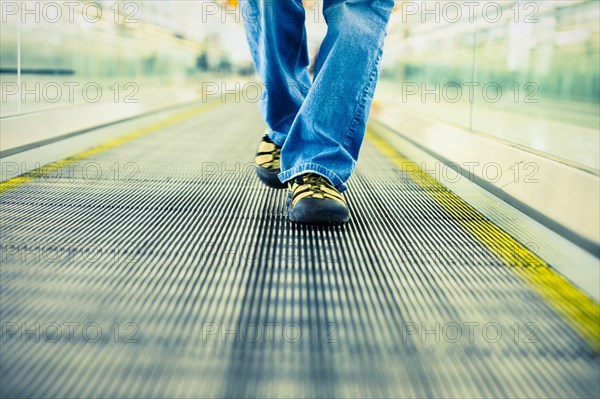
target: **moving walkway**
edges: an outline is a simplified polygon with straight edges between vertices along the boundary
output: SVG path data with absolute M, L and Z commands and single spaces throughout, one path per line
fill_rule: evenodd
M 596 300 L 569 281 L 533 251 L 403 156 L 376 126 L 370 127 L 357 169 L 346 195 L 354 219 L 346 226 L 324 227 L 292 225 L 285 217 L 286 192 L 267 189 L 254 177 L 253 152 L 264 126 L 254 104 L 209 102 L 171 109 L 103 127 L 4 158 L 4 164 L 41 164 L 27 173 L 0 183 L 2 257 L 0 280 L 2 330 L 0 384 L 2 397 L 577 397 L 594 397 L 600 390 L 600 309 Z M 101 143 L 92 145 L 89 137 L 103 138 Z M 67 152 L 59 161 L 47 161 Z

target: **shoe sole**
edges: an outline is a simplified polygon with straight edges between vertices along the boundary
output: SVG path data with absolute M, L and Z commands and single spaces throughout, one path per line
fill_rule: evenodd
M 346 219 L 334 220 L 336 219 L 330 220 L 324 220 L 319 218 L 314 220 L 310 219 L 295 219 L 291 217 L 287 217 L 289 221 L 295 224 L 302 225 L 325 226 L 335 226 L 339 225 L 339 226 L 348 224 L 350 221 L 350 216 Z
M 281 182 L 277 176 L 281 171 L 278 169 L 267 169 L 257 165 L 256 170 L 257 175 L 261 181 L 261 182 L 271 188 L 278 189 L 283 189 L 287 188 L 287 184 Z
M 300 202 L 295 208 L 291 209 L 291 198 L 288 197 L 287 205 L 288 213 L 288 220 L 297 224 L 320 225 L 342 225 L 348 223 L 350 220 L 350 216 L 348 210 L 338 205 L 336 206 L 323 206 L 322 200 L 316 199 L 303 199 L 305 206 L 300 207 Z M 311 206 L 311 201 L 314 205 Z

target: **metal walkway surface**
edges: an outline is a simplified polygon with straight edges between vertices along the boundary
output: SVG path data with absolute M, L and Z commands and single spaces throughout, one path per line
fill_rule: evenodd
M 31 175 L 5 189 L 0 198 L 2 223 L 0 393 L 3 397 L 469 397 L 595 397 L 600 390 L 600 369 L 597 344 L 598 306 L 474 210 L 405 161 L 376 136 L 368 138 L 346 195 L 354 220 L 342 228 L 294 226 L 285 219 L 285 192 L 266 188 L 254 177 L 253 156 L 263 126 L 254 104 L 232 104 L 191 107 L 163 121 L 72 157 L 37 175 Z

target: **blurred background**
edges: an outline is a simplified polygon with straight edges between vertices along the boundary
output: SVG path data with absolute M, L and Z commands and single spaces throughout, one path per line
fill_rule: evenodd
M 360 397 L 540 397 L 598 397 L 600 294 L 600 1 L 397 1 L 391 18 L 367 140 L 347 196 L 354 218 L 348 229 L 295 228 L 285 221 L 285 193 L 269 191 L 254 178 L 254 150 L 264 127 L 257 109 L 257 79 L 243 32 L 243 2 L 224 0 L 115 0 L 0 1 L 1 180 L 0 289 L 2 308 L 0 390 L 27 398 L 38 392 L 61 393 L 56 397 L 162 397 L 220 396 Z M 222 333 L 236 321 L 296 321 L 310 325 L 330 317 L 340 323 L 340 345 L 239 342 L 227 346 L 203 340 L 204 321 L 222 321 Z M 140 345 L 112 346 L 109 337 L 99 343 L 26 341 L 35 320 L 58 320 L 136 323 L 140 325 Z M 446 339 L 441 342 L 428 339 L 434 322 L 439 333 L 460 321 L 488 326 L 493 319 L 504 329 L 503 341 L 474 341 Z M 310 60 L 314 60 L 327 29 L 322 13 L 323 1 L 304 1 Z M 33 259 L 35 249 L 67 253 L 70 259 Z M 101 248 L 110 256 L 97 264 L 87 260 Z M 406 326 L 421 328 L 421 335 L 406 341 Z M 218 104 L 234 98 L 243 87 L 249 88 L 240 101 Z M 115 259 L 122 249 L 137 260 Z M 539 323 L 540 340 L 527 342 Z M 88 179 L 88 165 L 99 174 Z M 14 331 L 20 324 L 24 339 Z
M 398 2 L 390 25 L 376 107 L 411 110 L 474 131 L 488 134 L 574 164 L 597 173 L 599 166 L 598 126 L 600 113 L 599 1 L 555 1 L 528 2 L 479 2 L 471 9 L 441 2 Z M 180 90 L 201 90 L 203 81 L 246 79 L 254 74 L 246 43 L 237 1 L 128 1 L 100 0 L 95 2 L 81 1 L 72 3 L 44 1 L 17 3 L 3 0 L 0 68 L 2 84 L 2 117 L 56 107 L 72 106 L 95 100 L 99 86 L 104 92 L 98 101 L 141 100 Z M 326 29 L 319 1 L 305 1 L 311 56 L 315 54 Z M 36 84 L 40 84 L 42 95 L 34 95 Z M 20 95 L 13 92 L 17 86 L 23 89 Z

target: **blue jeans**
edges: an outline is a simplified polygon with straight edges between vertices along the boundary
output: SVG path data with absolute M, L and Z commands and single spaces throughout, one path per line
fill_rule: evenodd
M 246 34 L 257 71 L 265 86 L 260 103 L 260 110 L 268 126 L 268 137 L 282 148 L 280 181 L 285 182 L 297 176 L 311 172 L 326 177 L 340 192 L 346 189 L 345 183 L 354 171 L 364 137 L 368 117 L 379 72 L 379 65 L 389 17 L 394 6 L 394 0 L 323 0 L 323 15 L 328 26 L 328 31 L 319 51 L 312 83 L 307 68 L 309 64 L 305 24 L 305 11 L 300 0 L 241 0 L 240 5 L 245 24 Z

